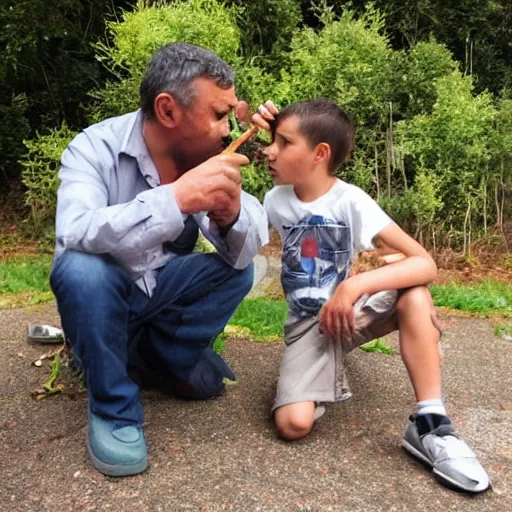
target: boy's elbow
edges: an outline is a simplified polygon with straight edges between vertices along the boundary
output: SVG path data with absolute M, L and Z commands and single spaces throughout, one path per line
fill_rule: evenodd
M 436 278 L 438 271 L 437 265 L 436 264 L 433 258 L 429 255 L 428 254 L 427 263 L 427 268 L 428 282 L 432 282 Z

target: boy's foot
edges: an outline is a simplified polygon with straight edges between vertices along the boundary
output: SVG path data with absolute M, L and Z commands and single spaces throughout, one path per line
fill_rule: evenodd
M 100 472 L 109 476 L 123 476 L 134 475 L 142 472 L 148 467 L 147 453 L 142 428 L 135 426 L 118 427 L 114 421 L 107 420 L 89 411 L 89 420 L 87 446 L 93 467 Z
M 435 475 L 444 483 L 462 490 L 476 493 L 485 491 L 489 486 L 489 477 L 479 462 L 476 456 L 464 441 L 460 440 L 451 421 L 448 417 L 434 414 L 411 416 L 402 445 L 409 453 L 431 466 Z

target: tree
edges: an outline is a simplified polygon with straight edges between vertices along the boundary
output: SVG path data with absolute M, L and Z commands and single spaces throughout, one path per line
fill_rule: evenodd
M 19 172 L 17 160 L 23 151 L 23 140 L 34 135 L 36 131 L 44 131 L 61 124 L 64 120 L 72 127 L 84 126 L 85 118 L 82 104 L 88 100 L 87 91 L 102 84 L 107 74 L 94 57 L 94 51 L 91 44 L 104 35 L 104 19 L 112 15 L 112 7 L 126 7 L 130 5 L 129 1 L 109 2 L 105 0 L 3 0 L 0 4 L 0 113 L 4 122 L 0 132 L 0 148 L 2 152 L 0 179 L 5 181 L 18 178 Z

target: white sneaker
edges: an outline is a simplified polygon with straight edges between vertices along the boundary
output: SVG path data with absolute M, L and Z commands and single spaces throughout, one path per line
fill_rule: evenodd
M 441 481 L 459 489 L 470 492 L 477 493 L 487 490 L 490 484 L 488 475 L 479 462 L 476 456 L 466 443 L 460 439 L 450 419 L 446 416 L 432 414 L 411 416 L 402 444 L 405 450 L 417 458 L 428 464 L 433 468 L 433 472 Z

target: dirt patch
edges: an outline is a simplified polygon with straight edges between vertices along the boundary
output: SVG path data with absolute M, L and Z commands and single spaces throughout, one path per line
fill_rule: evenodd
M 37 242 L 29 242 L 13 235 L 15 236 L 5 236 L 0 239 L 0 261 L 4 260 L 11 257 L 25 257 L 34 256 L 41 253 L 41 248 Z
M 269 244 L 266 245 L 261 249 L 260 254 L 266 257 L 270 257 L 279 258 L 281 257 L 281 240 L 279 234 L 275 229 L 270 229 L 270 239 Z

